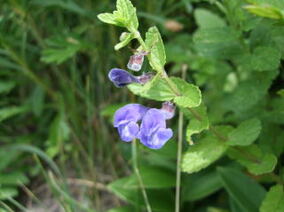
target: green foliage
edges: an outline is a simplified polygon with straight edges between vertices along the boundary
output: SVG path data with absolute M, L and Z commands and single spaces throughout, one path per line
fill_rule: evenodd
M 206 171 L 208 170 L 205 171 L 190 175 L 186 180 L 184 186 L 183 184 L 184 190 L 182 195 L 184 199 L 184 201 L 195 201 L 204 198 L 209 195 L 221 189 L 222 188 L 222 184 L 218 174 L 214 169 L 214 171 L 210 170 Z
M 173 92 L 163 79 L 156 77 L 154 77 L 151 81 L 144 85 L 143 86 L 139 84 L 132 84 L 128 85 L 129 90 L 133 93 L 142 97 L 151 99 L 159 101 L 165 101 L 172 100 L 175 96 L 175 94 Z
M 128 28 L 130 30 L 137 29 L 138 27 L 138 21 L 136 13 L 136 9 L 129 0 L 118 0 L 116 6 L 117 10 L 112 13 L 103 13 L 98 15 L 98 17 L 101 21 L 106 23 Z
M 156 70 L 160 73 L 163 69 L 166 62 L 166 56 L 163 42 L 160 34 L 157 28 L 158 27 L 150 27 L 146 34 L 145 44 L 147 48 L 150 52 L 150 64 L 154 70 Z
M 186 140 L 192 143 L 191 136 L 195 134 L 201 133 L 204 129 L 205 130 L 209 128 L 209 119 L 208 119 L 206 106 L 202 105 L 198 106 L 200 107 L 194 108 L 194 111 L 199 114 L 200 117 L 194 117 L 191 113 L 189 118 L 190 120 L 188 126 L 187 124 L 186 133 Z
M 68 35 L 70 36 L 60 36 L 48 39 L 47 40 L 46 42 L 48 46 L 47 48 L 43 50 L 41 59 L 43 62 L 60 64 L 64 62 L 68 59 L 72 57 L 78 52 L 84 48 L 84 44 L 80 40 L 73 36 Z
M 280 212 L 284 211 L 284 206 L 283 204 L 284 200 L 284 196 L 283 185 L 276 185 L 272 187 L 271 187 L 269 191 L 267 193 L 265 198 L 262 203 L 260 208 L 260 212 Z
M 251 119 L 241 123 L 240 125 L 229 134 L 229 140 L 228 144 L 234 146 L 234 145 L 241 146 L 246 146 L 252 144 L 257 138 L 261 130 L 261 124 L 259 120 L 257 119 Z
M 264 152 L 256 145 L 253 145 L 249 146 L 236 149 L 230 149 L 228 153 L 229 156 L 237 161 L 248 169 L 248 171 L 255 175 L 258 175 L 268 173 L 273 171 L 277 163 L 277 159 L 274 154 Z
M 238 170 L 227 168 L 220 168 L 222 167 L 218 168 L 217 169 L 220 177 L 224 187 L 235 202 L 242 211 L 253 212 L 257 212 L 264 197 L 266 193 L 265 189 L 256 182 Z
M 212 135 L 206 135 L 204 138 L 199 141 L 194 145 L 189 147 L 187 151 L 185 153 L 183 157 L 182 166 L 183 171 L 187 172 L 188 173 L 192 173 L 197 172 L 207 167 L 214 162 L 220 158 L 226 151 L 228 147 L 225 142 Z M 225 126 L 224 126 L 216 128 L 219 131 L 227 134 L 231 131 L 231 127 Z
M 174 101 L 178 106 L 188 108 L 196 107 L 200 105 L 201 103 L 201 92 L 197 86 L 190 84 L 183 80 L 179 78 L 177 78 L 171 77 L 172 80 L 178 89 L 178 90 L 180 93 L 180 95 L 175 97 L 174 100 Z

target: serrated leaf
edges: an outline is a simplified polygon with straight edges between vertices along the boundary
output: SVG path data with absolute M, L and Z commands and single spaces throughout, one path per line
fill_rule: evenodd
M 125 36 L 124 36 L 122 41 L 115 45 L 114 49 L 117 51 L 118 50 L 124 47 L 133 39 L 134 39 L 134 35 L 131 33 L 126 33 Z
M 157 27 L 151 27 L 146 34 L 145 45 L 146 43 L 147 48 L 150 52 L 150 54 L 148 55 L 151 59 L 149 60 L 152 68 L 157 71 L 160 72 L 164 69 L 164 66 L 166 62 L 166 56 L 163 41 Z
M 253 118 L 255 119 L 250 119 L 243 122 L 235 129 L 229 134 L 229 141 L 227 142 L 229 145 L 236 146 L 234 145 L 241 146 L 246 146 L 251 144 L 256 140 L 260 133 L 261 129 L 261 121 L 260 123 L 259 119 Z
M 209 119 L 208 119 L 206 106 L 203 104 L 194 109 L 194 111 L 196 111 L 199 115 L 201 120 L 197 119 L 195 116 L 191 115 L 191 117 L 189 121 L 189 123 L 186 129 L 186 140 L 190 142 L 191 144 L 191 137 L 193 134 L 197 134 L 209 128 Z
M 228 152 L 228 156 L 231 158 L 236 160 L 241 164 L 246 167 L 249 172 L 255 175 L 258 175 L 268 173 L 273 171 L 277 163 L 277 157 L 274 155 L 270 153 L 266 153 L 261 150 L 257 145 L 252 145 L 250 146 L 234 148 L 230 148 Z
M 201 92 L 197 86 L 188 83 L 182 79 L 181 78 L 171 77 L 171 79 L 174 83 L 178 89 L 181 95 L 174 98 L 174 101 L 178 106 L 183 107 L 188 107 L 190 108 L 199 106 L 201 103 Z
M 136 13 L 136 9 L 133 5 L 130 0 L 117 0 L 116 5 L 118 14 L 126 20 L 126 26 L 131 32 L 132 30 L 133 29 L 137 29 L 138 27 L 138 19 Z
M 252 179 L 241 172 L 235 169 L 229 168 L 220 168 L 217 168 L 220 177 L 224 187 L 231 197 L 235 200 L 239 207 L 241 207 L 242 211 L 243 212 L 258 212 L 259 207 L 264 197 L 266 192 L 264 188 Z
M 217 28 L 206 28 L 200 29 L 196 31 L 193 37 L 194 45 L 195 43 L 195 48 L 200 55 L 206 57 L 227 59 L 228 58 L 232 58 L 236 55 L 242 53 L 242 48 L 241 50 L 238 38 L 239 40 L 239 32 L 228 27 L 221 27 Z
M 243 113 L 257 104 L 266 93 L 267 89 L 269 88 L 271 84 L 273 79 L 277 76 L 278 72 L 274 71 L 269 71 L 271 72 L 255 72 L 252 78 L 249 79 L 240 83 L 239 84 L 234 91 L 234 92 L 229 95 L 224 99 L 223 104 L 226 108 L 233 111 L 237 113 Z
M 210 10 L 197 8 L 197 9 L 194 10 L 194 15 L 196 22 L 200 29 L 201 28 L 209 28 L 222 27 L 226 25 L 223 19 L 221 18 L 217 15 L 211 12 Z
M 279 50 L 272 47 L 260 46 L 255 49 L 251 58 L 250 57 L 250 62 L 253 70 L 260 71 L 266 71 L 273 70 L 278 68 L 280 64 L 281 54 Z
M 136 95 L 146 98 L 151 99 L 158 101 L 167 101 L 172 100 L 175 96 L 175 95 L 164 80 L 163 80 L 159 76 L 155 77 L 149 82 L 144 85 L 141 85 L 137 83 L 134 83 L 127 86 L 130 91 Z
M 116 20 L 116 17 L 111 13 L 102 13 L 97 16 L 99 20 L 105 23 L 116 25 L 121 26 Z
M 266 195 L 264 200 L 261 205 L 260 210 L 260 212 L 284 212 L 284 196 L 283 185 L 276 185 L 272 187 L 271 187 L 267 194 Z
M 214 162 L 220 158 L 226 151 L 228 147 L 225 143 L 224 141 L 221 141 L 213 135 L 209 134 L 201 140 L 199 141 L 195 144 L 189 147 L 189 148 L 185 153 L 183 156 L 182 163 L 181 165 L 184 172 L 191 173 L 197 172 L 207 167 Z M 222 132 L 226 134 L 230 131 L 232 130 L 231 127 L 224 126 L 222 127 L 218 127 L 217 130 Z

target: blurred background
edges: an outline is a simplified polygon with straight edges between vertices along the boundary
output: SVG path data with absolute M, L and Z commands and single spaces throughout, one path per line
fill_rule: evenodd
M 0 211 L 105 211 L 127 205 L 125 199 L 133 205 L 138 204 L 129 189 L 137 190 L 137 186 L 128 178 L 121 178 L 131 175 L 131 145 L 121 141 L 112 125 L 112 119 L 114 111 L 126 103 L 136 102 L 153 107 L 160 107 L 160 103 L 136 97 L 125 88 L 117 89 L 108 79 L 107 74 L 110 69 L 116 67 L 125 69 L 130 55 L 138 44 L 134 42 L 127 48 L 117 51 L 113 49 L 124 29 L 102 23 L 97 18 L 98 13 L 114 11 L 116 0 L 0 0 L 0 125 Z M 188 65 L 186 80 L 199 85 L 204 93 L 205 102 L 210 104 L 210 118 L 213 123 L 234 123 L 249 116 L 254 105 L 258 104 L 268 90 L 274 94 L 283 84 L 283 72 L 261 77 L 253 86 L 234 93 L 234 89 L 238 86 L 238 79 L 243 77 L 244 70 L 240 75 L 235 71 L 251 69 L 249 65 L 244 66 L 245 58 L 236 56 L 244 55 L 244 49 L 257 47 L 260 42 L 272 43 L 277 38 L 277 45 L 284 44 L 283 31 L 282 26 L 274 30 L 273 37 L 267 34 L 269 31 L 258 27 L 262 25 L 261 19 L 246 12 L 242 7 L 245 2 L 241 0 L 228 0 L 221 4 L 217 1 L 185 0 L 131 0 L 136 7 L 140 24 L 139 28 L 143 36 L 149 27 L 156 25 L 160 30 L 166 46 L 167 60 L 166 70 L 170 75 L 181 76 L 181 66 Z M 144 166 L 151 180 L 144 179 L 157 211 L 173 211 L 174 200 L 176 141 L 175 137 L 162 149 L 153 152 L 139 145 L 139 155 L 142 173 Z M 183 176 L 184 184 L 192 184 L 192 189 L 183 189 L 183 211 L 227 211 L 231 201 L 218 179 L 214 167 L 210 167 L 203 172 L 196 174 Z M 213 34 L 200 33 L 193 38 L 196 29 L 221 27 L 226 28 Z M 282 119 L 269 126 L 279 135 L 284 133 L 276 123 L 284 123 Z M 237 99 L 240 92 L 252 92 L 253 98 Z M 224 167 L 231 162 L 227 157 L 217 162 Z M 114 212 L 139 211 L 128 206 Z M 169 122 L 176 133 L 177 117 Z M 151 70 L 146 60 L 142 71 Z M 160 169 L 159 175 L 150 171 Z M 275 79 L 272 86 L 268 79 Z M 270 108 L 274 108 L 273 102 L 269 102 Z M 118 183 L 107 186 L 111 181 Z M 280 116 L 273 114 L 275 119 Z M 249 45 L 247 39 L 252 39 Z M 267 21 L 267 27 L 271 27 Z M 253 113 L 263 112 L 259 110 Z

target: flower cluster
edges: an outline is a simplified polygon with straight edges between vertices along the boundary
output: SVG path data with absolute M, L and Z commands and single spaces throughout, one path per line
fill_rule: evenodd
M 165 102 L 163 107 L 160 109 L 153 108 L 149 108 L 139 104 L 128 104 L 116 111 L 114 118 L 114 127 L 116 127 L 122 140 L 126 142 L 129 142 L 136 138 L 140 139 L 141 143 L 148 147 L 152 149 L 159 149 L 171 138 L 173 134 L 172 130 L 166 127 L 166 120 L 172 118 L 174 114 L 174 105 L 169 102 Z M 139 127 L 138 122 L 142 121 Z
M 136 138 L 140 140 L 142 144 L 152 149 L 158 149 L 162 147 L 173 135 L 172 129 L 166 127 L 166 120 L 171 119 L 174 115 L 175 110 L 175 106 L 170 102 L 164 102 L 161 109 L 151 108 L 138 104 L 128 104 L 121 108 L 117 110 L 114 116 L 114 125 L 118 130 L 121 140 L 129 142 Z M 144 84 L 150 80 L 154 75 L 151 73 L 142 74 L 141 76 L 135 76 L 126 71 L 122 69 L 115 68 L 111 69 L 108 75 L 109 79 L 113 82 L 116 87 L 122 87 L 132 83 L 137 83 Z M 131 56 L 128 64 L 128 68 L 136 71 L 140 70 L 143 62 L 145 53 L 143 52 L 140 54 L 136 54 Z

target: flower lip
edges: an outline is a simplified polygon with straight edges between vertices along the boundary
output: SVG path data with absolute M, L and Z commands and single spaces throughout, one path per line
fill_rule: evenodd
M 122 87 L 132 83 L 139 83 L 139 80 L 134 76 L 128 72 L 122 69 L 116 68 L 112 68 L 114 69 L 111 69 L 108 75 L 109 79 L 113 82 L 116 87 Z
M 173 132 L 170 128 L 166 128 L 166 120 L 165 116 L 161 110 L 160 109 L 156 109 L 152 108 L 154 109 L 149 109 L 143 117 L 141 125 L 140 130 L 137 136 L 140 140 L 142 144 L 143 144 L 149 148 L 154 149 L 159 149 L 164 146 L 165 143 L 173 136 Z
M 114 117 L 114 127 L 118 128 L 119 135 L 122 140 L 128 142 L 136 138 L 139 131 L 139 125 L 136 123 L 141 120 L 144 115 L 149 108 L 143 106 L 139 104 L 127 104 L 121 108 L 116 111 Z

